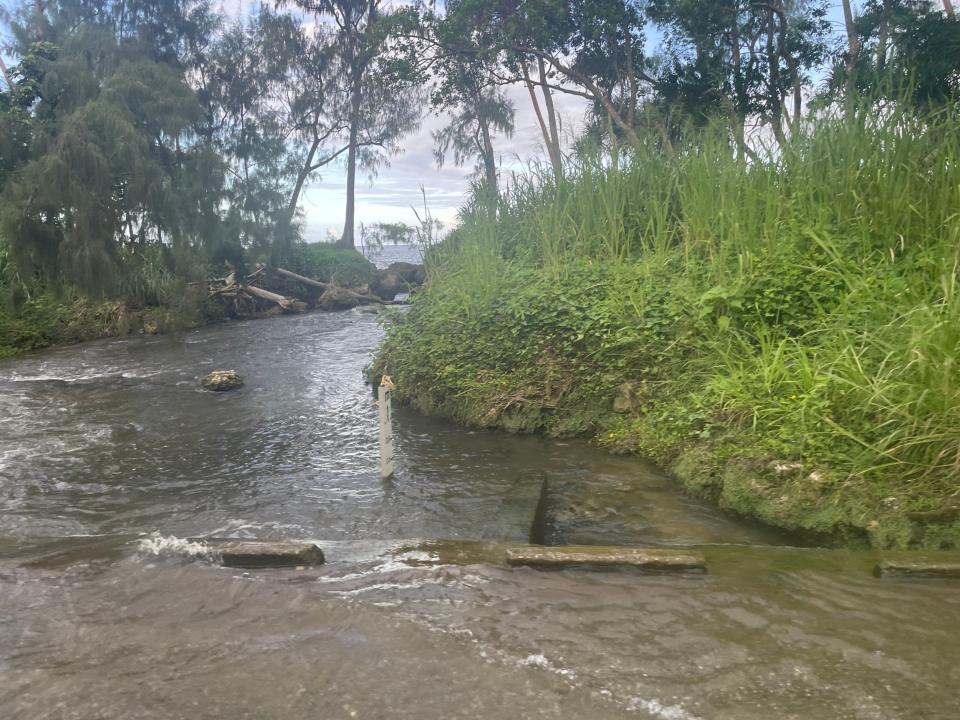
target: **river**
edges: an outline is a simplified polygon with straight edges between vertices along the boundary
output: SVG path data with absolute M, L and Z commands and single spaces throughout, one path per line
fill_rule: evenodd
M 377 315 L 354 311 L 230 323 L 173 336 L 104 340 L 0 362 L 0 718 L 21 719 L 239 718 L 660 718 L 664 720 L 806 718 L 955 718 L 960 707 L 960 586 L 952 582 L 877 580 L 854 563 L 821 562 L 824 553 L 777 555 L 787 537 L 740 522 L 681 494 L 668 477 L 638 460 L 612 457 L 581 443 L 471 431 L 395 409 L 397 477 L 385 482 L 378 477 L 375 405 L 360 373 L 383 333 Z M 528 536 L 544 470 L 550 476 L 564 542 L 699 543 L 735 544 L 707 574 L 674 576 L 580 570 L 544 572 L 485 563 L 472 541 L 523 542 Z M 313 538 L 328 552 L 328 565 L 307 570 L 237 571 L 189 557 L 192 537 Z M 247 382 L 239 391 L 215 394 L 198 390 L 197 379 L 215 368 L 237 368 Z M 438 540 L 437 544 L 405 553 L 397 549 Z

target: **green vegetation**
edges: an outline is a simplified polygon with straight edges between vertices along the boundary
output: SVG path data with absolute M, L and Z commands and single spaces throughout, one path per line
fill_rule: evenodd
M 346 283 L 368 279 L 373 268 L 353 249 L 353 179 L 358 170 L 373 173 L 419 120 L 420 92 L 399 69 L 393 72 L 385 45 L 400 17 L 377 1 L 264 5 L 232 21 L 207 0 L 159 3 L 154 0 L 60 0 L 56 2 L 19 1 L 0 13 L 4 42 L 0 52 L 0 353 L 144 329 L 149 332 L 216 319 L 204 286 L 207 275 L 247 274 L 257 264 L 290 265 L 322 279 Z M 349 178 L 341 253 L 302 244 L 298 206 L 303 189 L 320 170 L 342 158 L 346 161 Z
M 747 165 L 737 159 L 723 127 L 699 131 L 668 149 L 647 141 L 620 158 L 582 157 L 558 182 L 549 170 L 520 179 L 502 195 L 496 223 L 482 207 L 464 213 L 462 226 L 428 254 L 430 285 L 409 314 L 393 323 L 371 373 L 388 372 L 397 384 L 397 396 L 417 408 L 474 425 L 554 434 L 587 433 L 612 450 L 640 453 L 673 470 L 687 488 L 741 514 L 795 530 L 888 546 L 954 546 L 960 539 L 960 525 L 951 509 L 960 506 L 960 144 L 957 108 L 918 118 L 906 110 L 864 115 L 853 123 L 825 118 Z M 921 527 L 914 512 L 936 520 Z
M 376 269 L 372 263 L 353 249 L 347 249 L 326 243 L 300 243 L 293 247 L 285 264 L 287 269 L 309 277 L 343 286 L 356 286 L 366 284 L 373 280 Z

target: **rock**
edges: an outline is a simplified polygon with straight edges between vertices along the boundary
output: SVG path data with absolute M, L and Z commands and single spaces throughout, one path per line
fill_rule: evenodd
M 407 292 L 423 284 L 426 279 L 426 273 L 423 266 L 404 262 L 394 262 L 385 270 L 379 271 L 369 286 L 371 292 L 385 300 L 393 300 L 398 293 Z
M 205 542 L 214 556 L 223 566 L 245 568 L 289 567 L 318 565 L 322 564 L 326 561 L 322 550 L 312 543 L 295 541 L 231 540 Z
M 396 273 L 389 271 L 383 271 L 377 275 L 369 286 L 370 290 L 376 295 L 382 299 L 387 300 L 393 300 L 398 292 L 404 289 L 405 285 L 401 277 Z
M 874 570 L 874 574 L 879 577 L 889 575 L 911 577 L 935 577 L 960 579 L 960 562 L 928 562 L 921 560 L 884 560 L 877 564 Z
M 672 571 L 705 570 L 705 559 L 698 553 L 670 549 L 575 545 L 568 546 L 546 547 L 531 546 L 520 548 L 511 548 L 506 551 L 506 563 L 512 566 L 529 566 L 548 569 L 585 566 L 590 567 L 630 567 L 653 571 Z
M 617 413 L 627 413 L 635 409 L 637 399 L 633 383 L 626 382 L 618 386 L 616 395 L 613 401 L 613 410 Z
M 387 272 L 396 274 L 406 285 L 417 286 L 422 285 L 426 279 L 426 273 L 423 265 L 421 265 L 405 262 L 394 262 L 388 266 Z
M 244 383 L 242 377 L 234 370 L 217 370 L 212 372 L 201 380 L 201 386 L 207 390 L 216 391 L 224 391 L 231 390 L 242 387 Z
M 803 471 L 803 464 L 798 462 L 778 461 L 772 461 L 768 467 L 778 477 L 790 477 Z
M 336 286 L 332 286 L 325 290 L 319 299 L 319 306 L 323 309 L 328 311 L 352 309 L 361 303 L 355 293 Z

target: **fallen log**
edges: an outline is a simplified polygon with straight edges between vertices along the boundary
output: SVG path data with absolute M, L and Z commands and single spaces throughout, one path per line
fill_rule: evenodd
M 293 305 L 293 300 L 284 296 L 274 293 L 252 285 L 240 286 L 240 289 L 250 294 L 265 300 L 275 303 L 285 310 L 291 310 Z
M 324 290 L 328 290 L 335 287 L 331 284 L 312 279 L 282 268 L 275 268 L 274 271 L 279 275 L 296 281 L 309 286 Z M 357 292 L 348 288 L 336 286 L 337 291 L 346 293 L 363 301 L 385 305 L 390 303 L 372 295 Z
M 279 275 L 295 280 L 303 284 L 325 290 L 329 288 L 329 284 L 303 276 L 288 270 L 276 267 L 275 272 Z

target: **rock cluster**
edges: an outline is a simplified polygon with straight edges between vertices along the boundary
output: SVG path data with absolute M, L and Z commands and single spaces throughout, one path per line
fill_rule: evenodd
M 201 386 L 205 389 L 213 391 L 223 391 L 232 390 L 243 386 L 243 378 L 234 370 L 216 370 L 204 377 L 201 381 Z

